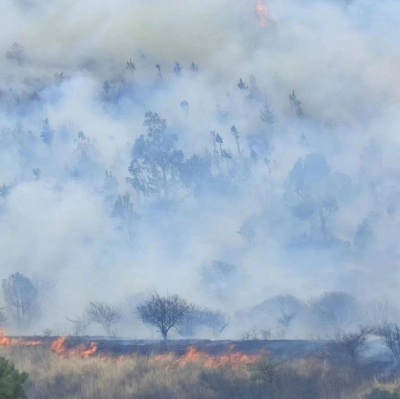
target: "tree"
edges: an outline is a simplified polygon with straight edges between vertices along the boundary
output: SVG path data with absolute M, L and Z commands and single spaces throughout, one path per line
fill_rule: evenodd
M 309 222 L 311 228 L 315 230 L 322 242 L 326 242 L 330 236 L 329 223 L 331 217 L 339 208 L 339 200 L 344 200 L 351 187 L 351 179 L 346 175 L 339 173 L 331 173 L 331 169 L 324 155 L 320 153 L 310 153 L 304 159 L 300 158 L 295 164 L 289 174 L 285 184 L 286 186 L 285 195 L 286 199 L 291 206 L 293 215 L 300 220 Z
M 239 137 L 239 133 L 236 127 L 234 125 L 231 127 L 231 131 L 235 139 L 237 146 L 238 151 L 238 155 L 240 156 L 242 155 L 240 146 Z
M 275 117 L 274 112 L 273 112 L 267 99 L 265 98 L 263 105 L 263 107 L 260 112 L 260 117 L 262 121 L 268 128 L 270 130 L 273 126 L 275 122 Z
M 394 392 L 377 388 L 374 388 L 371 393 L 364 396 L 363 395 L 363 399 L 400 399 L 400 395 L 398 392 Z
M 86 316 L 89 321 L 96 323 L 101 325 L 108 336 L 115 336 L 115 331 L 112 331 L 112 327 L 120 321 L 121 317 L 121 313 L 119 309 L 101 302 L 90 302 L 88 309 L 86 311 Z
M 126 64 L 126 68 L 131 71 L 131 72 L 132 78 L 135 70 L 136 70 L 136 66 L 135 65 L 132 61 L 133 60 L 129 59 Z
M 41 174 L 41 170 L 39 168 L 35 168 L 32 170 L 34 177 L 35 175 L 35 179 L 37 182 L 40 178 Z
M 3 357 L 0 357 L 0 398 L 5 399 L 22 399 L 26 398 L 25 391 L 24 393 L 23 385 L 28 378 L 28 374 L 24 372 L 20 373 L 8 360 Z
M 106 101 L 109 101 L 109 94 L 111 87 L 111 86 L 108 81 L 105 81 L 103 84 L 103 89 L 106 96 Z
M 158 64 L 156 64 L 156 68 L 158 72 L 158 78 L 162 78 L 161 66 Z
M 303 109 L 301 103 L 297 98 L 294 89 L 292 93 L 292 94 L 289 95 L 289 99 L 295 110 L 295 112 L 298 118 L 301 119 L 303 118 Z
M 243 280 L 243 272 L 242 268 L 232 264 L 218 260 L 214 260 L 209 263 L 202 266 L 200 270 L 202 283 L 206 288 L 220 297 L 225 297 L 239 287 Z
M 11 50 L 6 53 L 6 58 L 10 60 L 15 60 L 19 66 L 22 64 L 25 58 L 25 53 L 24 49 L 22 45 L 18 43 L 13 43 L 12 47 L 11 45 Z
M 41 138 L 43 142 L 49 145 L 52 143 L 54 137 L 54 133 L 50 126 L 47 118 L 46 118 L 43 123 L 43 126 L 41 134 Z
M 26 327 L 34 318 L 38 316 L 39 310 L 39 294 L 38 290 L 31 281 L 30 279 L 19 273 L 9 275 L 8 279 L 4 279 L 2 285 L 3 292 L 6 303 L 7 303 L 8 311 L 17 322 L 19 328 Z
M 248 88 L 248 87 L 240 77 L 239 83 L 237 85 L 240 90 L 247 90 Z
M 320 321 L 328 325 L 333 331 L 336 337 L 341 336 L 349 326 L 355 322 L 359 316 L 359 310 L 356 298 L 344 292 L 327 292 L 311 302 L 311 308 Z
M 126 179 L 138 192 L 143 192 L 146 196 L 155 195 L 160 198 L 169 199 L 170 191 L 171 186 L 176 182 L 179 170 L 184 158 L 182 151 L 176 149 L 177 135 L 166 133 L 167 125 L 166 120 L 159 117 L 157 113 L 147 112 L 145 116 L 144 126 L 148 127 L 146 137 L 142 135 L 136 140 L 132 151 L 133 159 L 128 170 L 132 177 Z
M 255 241 L 256 235 L 256 220 L 253 218 L 249 218 L 244 221 L 241 226 L 238 232 L 241 236 L 241 237 L 247 241 L 249 247 L 252 247 Z
M 211 163 L 209 159 L 201 157 L 195 154 L 191 157 L 183 162 L 180 168 L 180 178 L 183 184 L 188 190 L 193 191 L 195 195 L 203 193 L 209 193 L 210 186 L 214 183 L 214 179 L 211 172 Z
M 253 307 L 250 314 L 252 318 L 259 319 L 265 319 L 270 318 L 277 323 L 276 332 L 280 339 L 284 339 L 291 327 L 295 319 L 305 311 L 305 304 L 297 298 L 291 295 L 277 295 L 263 301 L 259 304 Z
M 76 144 L 76 148 L 74 151 L 76 155 L 76 168 L 73 173 L 73 177 L 78 177 L 86 175 L 91 176 L 93 169 L 97 166 L 96 161 L 96 150 L 91 140 L 82 131 L 78 133 L 78 138 L 79 139 L 75 140 Z
M 400 319 L 400 310 L 391 302 L 387 300 L 372 300 L 368 305 L 369 315 L 374 326 L 379 326 L 392 323 L 397 323 Z
M 177 324 L 183 320 L 190 310 L 190 306 L 188 305 L 187 301 L 177 295 L 170 295 L 162 297 L 157 294 L 154 294 L 151 299 L 146 301 L 138 306 L 136 311 L 143 323 L 150 326 L 154 326 L 158 328 L 164 340 L 168 340 L 168 334 L 171 329 L 177 326 Z
M 179 62 L 176 61 L 175 63 L 174 70 L 173 68 L 174 73 L 178 76 L 180 76 L 182 69 L 182 68 Z
M 121 221 L 120 228 L 127 231 L 129 236 L 129 239 L 132 240 L 134 233 L 136 222 L 141 218 L 133 211 L 133 205 L 130 201 L 130 195 L 131 194 L 127 193 L 122 196 L 118 196 L 117 200 L 114 205 L 114 208 L 112 214 L 113 217 L 116 217 Z
M 373 226 L 374 219 L 376 219 L 376 215 L 369 215 L 368 217 L 364 218 L 362 222 L 358 226 L 356 232 L 354 236 L 354 246 L 361 251 L 369 249 L 372 245 L 374 241 Z
M 219 335 L 229 325 L 229 321 L 227 316 L 223 312 L 219 311 L 214 311 L 207 308 L 199 307 L 195 305 L 191 305 L 190 309 L 183 319 L 178 323 L 176 328 L 179 334 L 183 336 L 190 337 L 196 335 L 201 329 L 206 328 L 210 330 L 214 335 Z
M 344 353 L 349 359 L 353 365 L 357 365 L 360 359 L 360 355 L 367 350 L 366 341 L 372 329 L 366 327 L 360 326 L 357 332 L 345 333 L 341 334 L 333 344 L 333 348 L 340 352 Z
M 4 308 L 0 308 L 0 326 L 4 324 L 7 319 L 7 318 L 4 313 L 4 311 L 3 313 Z
M 87 329 L 90 325 L 90 321 L 86 312 L 83 316 L 76 319 L 75 320 L 67 318 L 67 320 L 74 324 L 74 326 L 73 335 L 77 336 L 81 336 L 86 335 Z
M 110 172 L 106 171 L 104 179 L 103 188 L 106 198 L 107 201 L 113 200 L 116 196 L 119 185 L 119 184 L 116 177 Z
M 386 323 L 379 326 L 374 329 L 374 333 L 381 339 L 383 343 L 390 351 L 397 366 L 400 366 L 400 325 L 393 323 Z

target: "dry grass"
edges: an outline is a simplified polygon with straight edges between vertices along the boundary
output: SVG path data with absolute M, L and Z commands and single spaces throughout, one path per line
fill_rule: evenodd
M 348 368 L 331 368 L 319 360 L 307 360 L 289 363 L 275 363 L 268 360 L 233 368 L 228 366 L 217 368 L 207 368 L 200 362 L 177 364 L 173 355 L 162 358 L 133 356 L 121 359 L 106 359 L 94 357 L 87 359 L 72 357 L 63 359 L 43 348 L 10 347 L 1 349 L 0 354 L 11 360 L 19 370 L 29 372 L 29 379 L 25 389 L 29 399 L 123 399 L 127 398 L 144 399 L 291 399 L 359 399 L 375 385 L 372 381 L 367 381 Z M 397 384 L 392 384 L 391 389 L 395 388 Z

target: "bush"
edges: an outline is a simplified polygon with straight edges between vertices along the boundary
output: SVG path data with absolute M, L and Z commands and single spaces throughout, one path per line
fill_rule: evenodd
M 364 396 L 364 399 L 400 399 L 400 394 L 395 392 L 391 392 L 386 390 L 376 389 L 375 389 L 369 394 Z
M 5 358 L 1 357 L 0 360 L 0 399 L 21 399 L 26 398 L 23 387 L 23 385 L 29 376 L 25 373 L 21 373 L 15 369 L 13 364 L 9 363 Z

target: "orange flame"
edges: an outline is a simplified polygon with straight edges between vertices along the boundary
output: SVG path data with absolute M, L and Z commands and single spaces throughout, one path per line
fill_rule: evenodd
M 69 352 L 73 355 L 78 355 L 86 359 L 97 351 L 97 345 L 95 342 L 91 342 L 89 348 L 86 348 L 84 344 L 79 345 L 74 349 Z
M 156 361 L 163 361 L 171 363 L 168 367 L 175 367 L 185 365 L 189 363 L 202 363 L 203 366 L 207 368 L 216 368 L 228 366 L 228 367 L 237 368 L 261 360 L 263 356 L 262 354 L 250 355 L 240 352 L 229 352 L 225 354 L 217 356 L 213 356 L 201 351 L 194 347 L 188 347 L 186 354 L 173 361 L 174 355 L 170 353 L 156 356 L 151 360 Z M 234 345 L 229 350 L 231 351 L 234 349 Z
M 12 342 L 11 338 L 6 337 L 5 335 L 5 331 L 4 329 L 0 329 L 0 346 L 10 346 Z
M 10 346 L 14 345 L 27 346 L 34 346 L 42 344 L 43 343 L 39 340 L 25 340 L 22 338 L 12 338 L 8 337 L 5 335 L 5 331 L 4 329 L 0 329 L 0 346 Z
M 72 349 L 68 349 L 66 345 L 66 341 L 67 341 L 66 337 L 60 337 L 51 343 L 51 350 L 59 355 L 64 358 L 73 355 L 77 355 L 81 357 L 86 359 L 97 351 L 97 345 L 95 342 L 91 342 L 88 349 L 84 344 L 81 344 Z
M 259 26 L 262 28 L 266 27 L 267 23 L 267 13 L 268 15 L 267 9 L 264 3 L 264 0 L 258 0 L 256 4 L 256 14 L 259 22 Z
M 261 360 L 265 354 L 259 354 L 251 355 L 241 352 L 234 352 L 235 347 L 233 344 L 229 349 L 228 353 L 217 356 L 214 356 L 198 350 L 195 346 L 187 347 L 187 351 L 184 355 L 177 358 L 174 353 L 167 353 L 154 356 L 150 358 L 152 362 L 163 362 L 167 363 L 167 368 L 173 368 L 185 365 L 191 363 L 201 363 L 206 368 L 211 368 L 228 367 L 237 368 Z M 66 358 L 70 356 L 79 356 L 86 359 L 97 352 L 98 346 L 96 342 L 92 342 L 88 345 L 80 344 L 71 349 L 67 347 L 67 337 L 60 337 L 51 342 L 51 350 L 62 358 Z M 13 345 L 30 346 L 45 344 L 41 341 L 25 340 L 22 338 L 12 338 L 5 336 L 5 331 L 0 328 L 0 346 L 9 346 Z M 99 356 L 104 360 L 115 360 L 120 361 L 126 359 L 128 356 L 122 356 L 115 358 L 103 355 Z
M 51 343 L 51 350 L 56 353 L 60 355 L 64 355 L 67 351 L 66 344 L 66 338 L 64 337 L 60 337 Z

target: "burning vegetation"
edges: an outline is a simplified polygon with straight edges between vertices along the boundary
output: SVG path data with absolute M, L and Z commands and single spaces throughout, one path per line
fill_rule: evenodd
M 43 344 L 44 343 L 40 340 L 26 340 L 22 338 L 15 338 L 7 337 L 5 334 L 5 330 L 1 328 L 0 329 L 0 346 L 35 346 Z
M 89 344 L 90 345 L 80 344 L 73 348 L 67 348 L 67 337 L 60 337 L 51 343 L 51 350 L 55 353 L 64 358 L 77 355 L 83 358 L 87 358 L 92 355 L 96 353 L 97 349 L 97 345 L 94 341 Z
M 187 350 L 186 354 L 180 357 L 176 357 L 173 353 L 170 353 L 154 356 L 151 361 L 167 363 L 169 368 L 178 367 L 182 367 L 190 363 L 199 363 L 205 368 L 233 367 L 233 368 L 246 366 L 246 365 L 257 362 L 265 357 L 261 354 L 251 355 L 241 352 L 234 352 L 235 347 L 232 345 L 228 353 L 214 356 L 200 351 L 195 346 L 190 346 Z
M 194 346 L 189 346 L 185 354 L 181 356 L 176 355 L 176 353 L 170 352 L 152 356 L 152 361 L 166 364 L 170 368 L 179 367 L 184 366 L 189 363 L 200 363 L 204 368 L 234 367 L 244 366 L 261 360 L 265 355 L 260 353 L 254 355 L 248 354 L 235 350 L 235 345 L 231 345 L 226 353 L 219 355 L 212 355 L 199 350 Z M 5 336 L 4 331 L 0 331 L 0 346 L 7 347 L 11 346 L 30 347 L 40 345 L 45 346 L 54 353 L 65 359 L 72 356 L 78 356 L 85 359 L 93 355 L 97 355 L 98 343 L 94 342 L 86 343 L 80 343 L 71 346 L 68 341 L 68 337 L 62 337 L 51 339 L 33 340 L 29 340 L 22 338 L 13 338 Z M 100 353 L 98 357 L 104 360 L 111 359 L 120 359 L 136 355 L 134 354 L 113 356 L 109 354 Z M 118 341 L 114 344 L 118 347 Z

